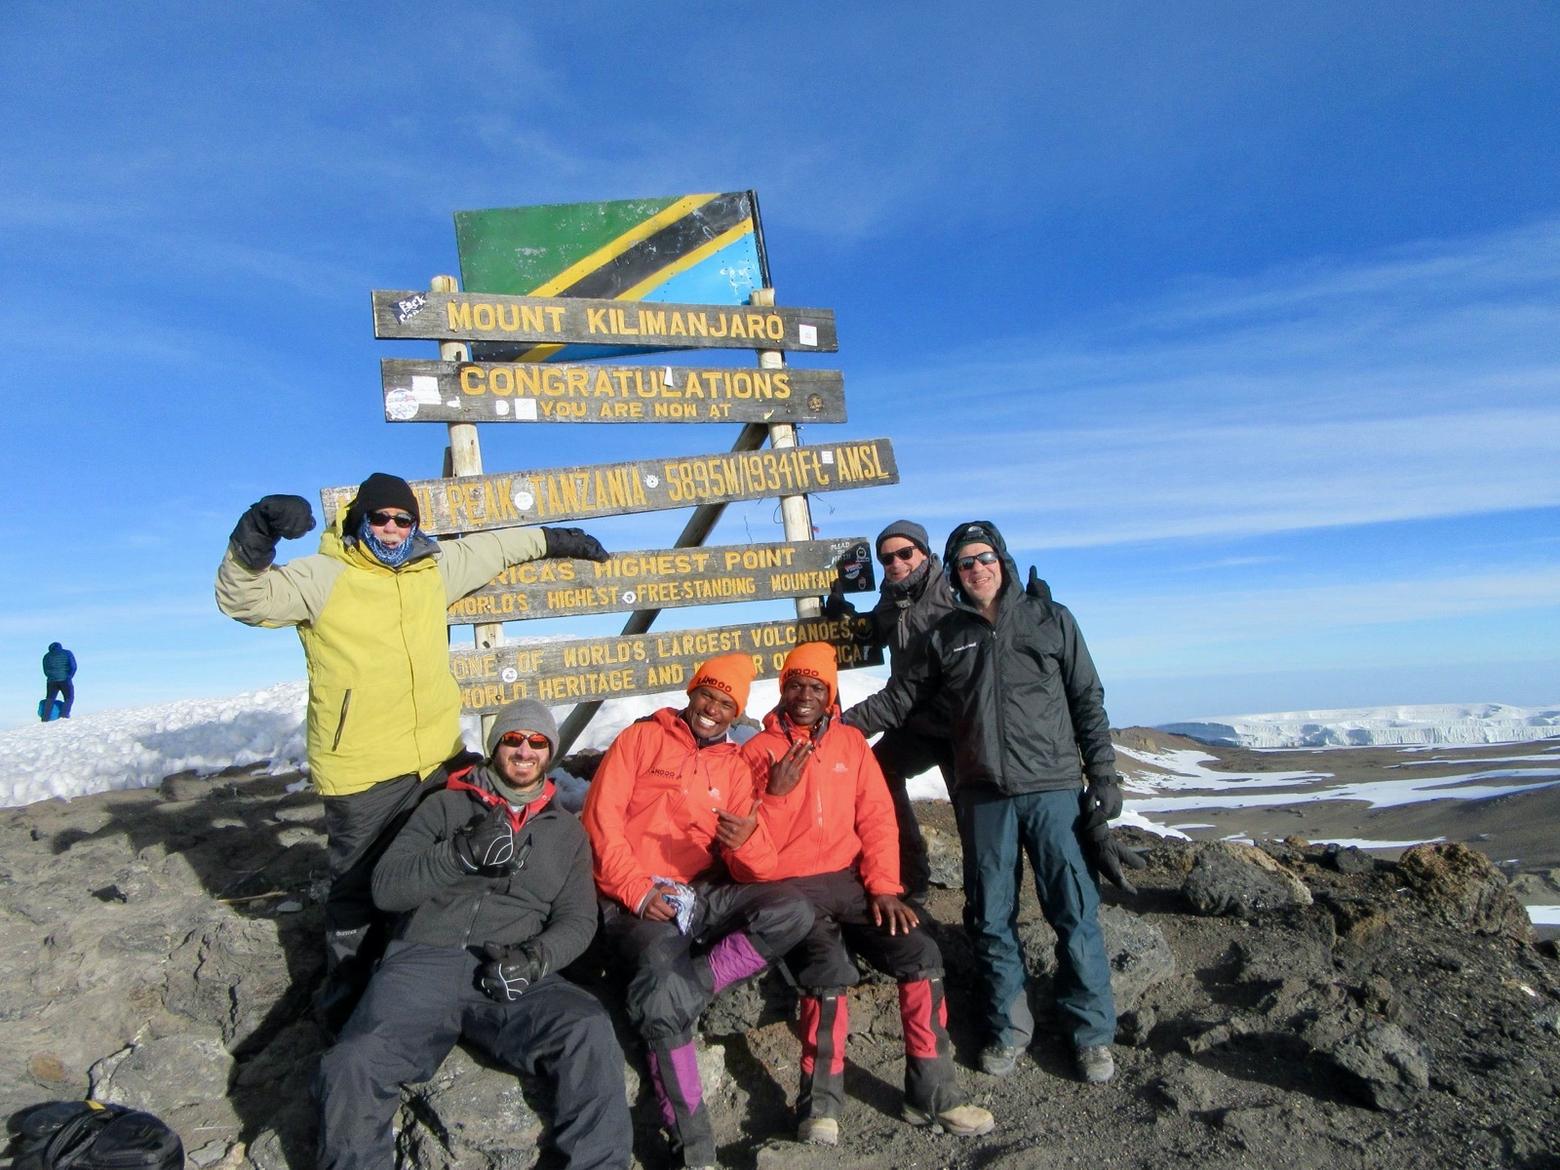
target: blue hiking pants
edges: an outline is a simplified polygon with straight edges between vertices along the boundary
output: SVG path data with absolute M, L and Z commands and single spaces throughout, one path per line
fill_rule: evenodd
M 1098 888 L 1086 865 L 1074 829 L 1080 813 L 1077 788 L 1008 796 L 989 789 L 964 789 L 955 795 L 963 847 L 967 926 L 987 988 L 985 1019 L 990 1042 L 1006 1046 L 1027 1046 L 1033 1034 L 1034 1020 L 1025 995 L 1026 971 L 1017 932 L 1022 859 L 1028 857 L 1041 910 L 1058 937 L 1055 989 L 1060 1028 L 1079 1047 L 1112 1043 L 1116 1024 L 1108 964 L 1098 914 Z

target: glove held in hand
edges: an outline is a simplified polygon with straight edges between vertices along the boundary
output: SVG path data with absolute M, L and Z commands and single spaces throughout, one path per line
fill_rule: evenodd
M 1142 854 L 1116 840 L 1111 831 L 1103 809 L 1086 791 L 1081 798 L 1082 813 L 1075 831 L 1087 863 L 1103 877 L 1130 894 L 1137 894 L 1136 888 L 1126 876 L 1123 867 L 1140 870 L 1146 867 L 1146 861 Z

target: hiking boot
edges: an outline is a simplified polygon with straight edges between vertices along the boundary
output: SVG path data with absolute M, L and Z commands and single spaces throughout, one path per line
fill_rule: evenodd
M 1023 1050 L 1023 1046 L 1013 1045 L 989 1044 L 979 1054 L 979 1065 L 982 1072 L 997 1077 L 1005 1077 L 1011 1075 L 1016 1069 L 1017 1061 Z
M 798 1128 L 797 1140 L 802 1143 L 832 1146 L 837 1146 L 839 1139 L 839 1121 L 831 1117 L 808 1118 L 801 1122 Z
M 972 1137 L 986 1134 L 994 1128 L 995 1121 L 991 1112 L 979 1106 L 965 1104 L 953 1107 L 934 1114 L 906 1102 L 902 1105 L 901 1116 L 904 1121 L 917 1126 L 930 1126 L 939 1131 L 961 1137 Z
M 1083 1046 L 1077 1050 L 1076 1059 L 1077 1067 L 1084 1081 L 1091 1084 L 1105 1084 L 1112 1080 L 1115 1070 L 1114 1062 L 1109 1046 L 1105 1045 Z

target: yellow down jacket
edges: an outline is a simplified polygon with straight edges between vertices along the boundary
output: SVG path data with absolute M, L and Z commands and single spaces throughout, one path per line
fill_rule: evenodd
M 462 749 L 459 690 L 450 670 L 446 612 L 448 605 L 488 582 L 507 566 L 544 556 L 545 539 L 537 528 L 515 528 L 438 543 L 418 533 L 412 559 L 397 570 L 384 566 L 358 543 L 344 543 L 337 523 L 323 534 L 319 553 L 256 572 L 235 558 L 230 547 L 216 573 L 216 599 L 222 612 L 246 624 L 271 628 L 296 626 L 308 669 L 307 756 L 314 783 L 323 796 L 341 796 L 359 792 L 384 780 L 414 772 L 425 776 Z

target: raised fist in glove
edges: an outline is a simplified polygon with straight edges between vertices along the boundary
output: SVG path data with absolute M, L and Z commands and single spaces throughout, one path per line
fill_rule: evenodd
M 1084 797 L 1102 811 L 1105 820 L 1113 820 L 1122 813 L 1123 799 L 1119 776 L 1095 779 L 1090 782 Z
M 533 947 L 528 944 L 506 947 L 488 941 L 484 946 L 485 961 L 478 969 L 476 977 L 478 987 L 489 997 L 499 1002 L 513 1002 L 545 974 L 545 965 Z
M 1146 867 L 1146 861 L 1142 854 L 1118 841 L 1112 833 L 1102 809 L 1085 793 L 1081 799 L 1082 812 L 1075 832 L 1087 862 L 1097 873 L 1130 894 L 1137 894 L 1136 888 L 1126 876 L 1123 868 L 1140 870 Z
M 609 559 L 609 554 L 597 540 L 579 528 L 563 528 L 541 527 L 546 542 L 545 557 L 550 558 L 567 558 L 603 562 Z
M 315 519 L 308 501 L 297 495 L 273 494 L 264 497 L 255 503 L 241 516 L 230 537 L 236 557 L 252 570 L 261 570 L 273 564 L 277 542 L 282 539 L 294 539 L 302 536 L 315 527 Z
M 474 819 L 451 837 L 453 851 L 457 862 L 465 872 L 495 875 L 505 872 L 511 867 L 515 857 L 515 836 L 508 809 L 500 804 Z

